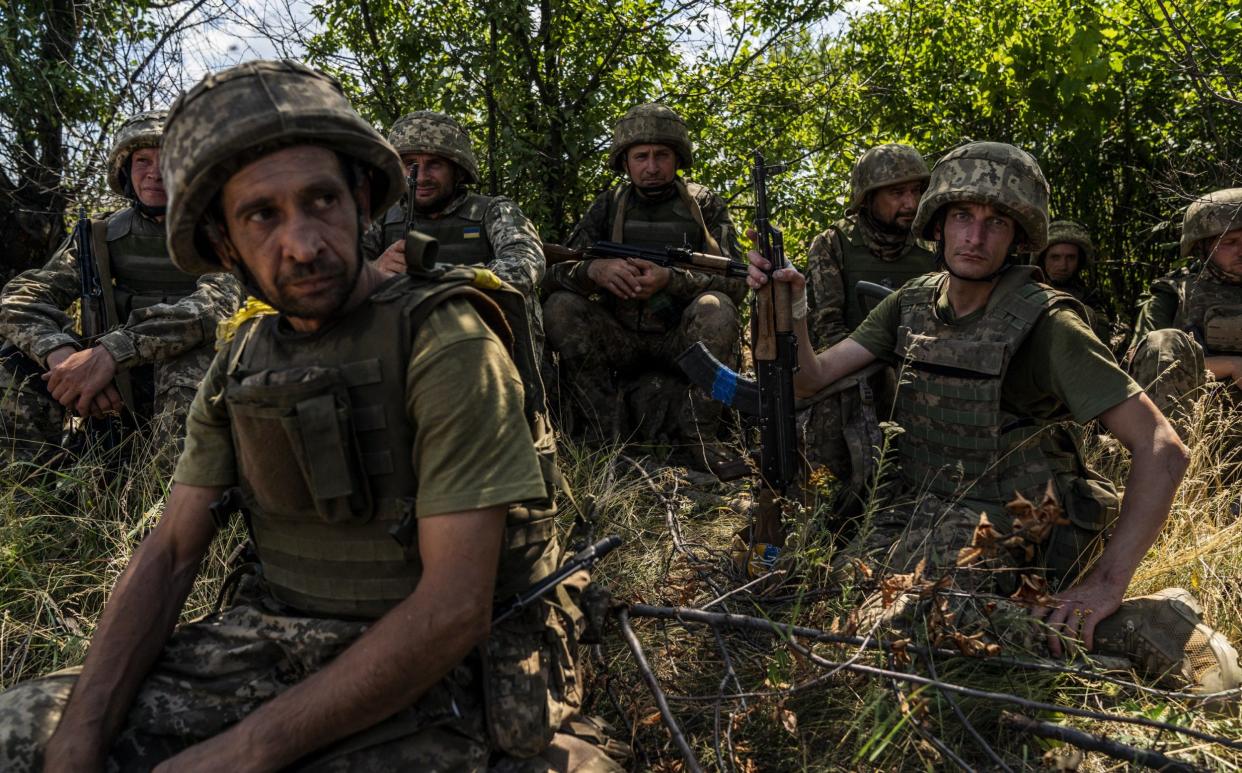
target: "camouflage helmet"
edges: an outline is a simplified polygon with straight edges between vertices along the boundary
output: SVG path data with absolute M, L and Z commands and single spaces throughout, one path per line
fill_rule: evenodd
M 956 202 L 970 202 L 990 204 L 1015 220 L 1025 233 L 1024 249 L 1034 252 L 1042 251 L 1047 242 L 1049 187 L 1037 162 L 1028 152 L 1008 144 L 993 142 L 970 142 L 953 149 L 940 159 L 932 169 L 928 188 L 921 199 L 912 230 L 923 238 L 932 239 L 937 215 L 945 205 Z
M 422 110 L 404 115 L 395 122 L 389 134 L 388 141 L 401 153 L 422 153 L 440 156 L 449 159 L 465 172 L 467 184 L 477 184 L 479 177 L 478 165 L 468 133 L 456 120 L 443 113 L 427 110 Z
M 119 195 L 126 195 L 126 182 L 129 172 L 127 165 L 133 152 L 143 148 L 160 147 L 168 114 L 167 110 L 153 110 L 134 115 L 124 121 L 118 130 L 107 159 L 107 177 L 110 189 Z
M 693 150 L 685 122 L 673 109 L 658 103 L 645 103 L 632 108 L 615 124 L 613 140 L 609 153 L 609 165 L 620 174 L 624 172 L 624 157 L 627 150 L 636 144 L 662 144 L 673 148 L 679 159 L 679 169 L 689 169 L 693 163 Z
M 293 60 L 251 61 L 206 75 L 199 83 L 179 97 L 170 110 L 160 165 L 169 191 L 167 222 L 168 244 L 174 264 L 191 275 L 220 271 L 222 266 L 202 227 L 205 213 L 228 179 L 258 153 L 301 144 L 320 145 L 355 159 L 371 169 L 371 218 L 385 212 L 405 191 L 403 168 L 395 150 L 354 111 L 336 80 Z
M 1049 248 L 1060 243 L 1072 244 L 1078 247 L 1084 264 L 1089 266 L 1095 258 L 1095 248 L 1086 227 L 1074 221 L 1064 220 L 1059 220 L 1049 223 L 1046 247 L 1040 252 L 1038 261 L 1041 266 Z
M 851 196 L 847 214 L 855 213 L 864 206 L 867 196 L 874 191 L 887 186 L 919 181 L 926 182 L 931 175 L 921 154 L 913 147 L 902 144 L 883 144 L 869 149 L 858 158 L 851 172 Z
M 1193 201 L 1185 211 L 1180 247 L 1180 255 L 1185 258 L 1192 253 L 1196 244 L 1202 240 L 1217 237 L 1232 230 L 1242 229 L 1242 187 L 1215 191 Z

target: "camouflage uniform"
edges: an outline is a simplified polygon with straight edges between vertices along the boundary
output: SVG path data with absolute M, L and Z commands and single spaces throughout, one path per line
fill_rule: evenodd
M 746 293 L 745 281 L 672 268 L 668 286 L 648 299 L 623 300 L 597 287 L 587 274 L 589 261 L 551 265 L 544 282 L 544 316 L 551 348 L 561 353 L 562 395 L 570 395 L 590 428 L 611 439 L 637 433 L 640 439 L 651 441 L 714 442 L 721 406 L 690 387 L 673 362 L 675 356 L 698 340 L 723 362 L 736 368 L 739 358 L 739 306 Z M 736 259 L 741 253 L 734 226 L 722 200 L 707 188 L 677 176 L 669 189 L 651 198 L 626 181 L 597 197 L 570 237 L 569 247 L 584 248 L 602 240 L 652 247 L 683 246 Z M 690 168 L 693 156 L 685 125 L 673 111 L 660 105 L 641 105 L 630 110 L 617 125 L 610 157 L 612 168 L 622 173 L 625 150 L 639 143 L 665 144 L 677 151 L 681 168 Z
M 247 315 L 213 362 L 191 412 L 187 449 L 173 477 L 178 484 L 217 487 L 236 483 L 248 512 L 246 520 L 261 571 L 244 579 L 233 606 L 176 630 L 146 678 L 107 759 L 108 769 L 146 769 L 193 744 L 215 736 L 329 663 L 418 586 L 422 573 L 416 516 L 457 511 L 447 502 L 470 498 L 460 509 L 488 508 L 511 495 L 495 595 L 501 600 L 554 569 L 558 556 L 551 483 L 555 459 L 541 463 L 535 451 L 552 443 L 546 434 L 531 441 L 539 385 L 524 392 L 502 338 L 510 336 L 500 310 L 523 309 L 521 298 L 485 269 L 391 277 L 368 298 L 315 333 L 286 337 L 274 312 Z M 477 649 L 409 706 L 377 724 L 301 758 L 292 769 L 323 771 L 547 769 L 591 727 L 573 719 L 582 685 L 573 667 L 581 575 L 493 629 Z M 205 213 L 230 174 L 232 155 L 256 146 L 315 144 L 330 135 L 331 149 L 371 168 L 373 217 L 402 193 L 398 154 L 352 110 L 337 82 L 296 62 L 257 61 L 209 75 L 174 104 L 167 144 L 172 151 L 165 167 L 173 192 L 168 237 L 181 268 L 196 273 L 219 269 L 214 250 L 203 251 Z M 34 770 L 65 705 L 75 675 L 71 671 L 28 682 L 0 695 L 0 768 Z M 490 453 L 491 464 L 472 473 L 476 488 L 461 485 L 467 470 L 452 468 L 456 436 L 476 461 Z M 462 411 L 475 411 L 489 439 L 445 431 L 461 422 Z M 615 772 L 620 768 L 587 744 L 594 756 L 582 770 Z M 225 104 L 246 118 L 227 129 L 216 119 Z M 450 346 L 461 358 L 493 369 L 460 370 Z M 527 339 L 520 360 L 534 369 Z M 473 404 L 482 392 L 495 400 L 482 408 Z
M 451 117 L 432 111 L 418 111 L 404 116 L 395 123 L 387 139 L 401 153 L 423 153 L 442 156 L 454 162 L 462 175 L 457 193 L 439 211 L 432 213 L 412 211 L 413 228 L 438 240 L 438 263 L 442 265 L 485 265 L 506 282 L 521 291 L 526 298 L 537 353 L 542 353 L 544 335 L 538 289 L 546 270 L 541 241 L 536 229 L 515 202 L 503 196 L 490 197 L 471 192 L 466 187 L 478 184 L 478 165 L 466 131 Z M 405 235 L 407 200 L 403 198 L 377 221 L 364 237 L 363 250 L 365 258 L 372 260 Z
M 1045 280 L 1053 287 L 1072 296 L 1081 302 L 1087 314 L 1087 322 L 1100 340 L 1111 346 L 1114 335 L 1113 326 L 1103 300 L 1095 289 L 1088 286 L 1084 274 L 1096 259 L 1096 252 L 1088 231 L 1079 223 L 1064 220 L 1051 222 L 1049 226 L 1049 239 L 1047 247 L 1038 254 L 1034 262 L 1045 274 Z M 1077 270 L 1067 281 L 1055 282 L 1048 278 L 1045 263 L 1048 249 L 1059 243 L 1071 244 L 1079 249 L 1079 262 Z
M 929 179 L 929 170 L 918 151 L 906 145 L 888 144 L 870 148 L 857 160 L 851 174 L 851 199 L 845 217 L 814 238 L 807 256 L 808 325 L 813 345 L 820 349 L 835 344 L 855 329 L 866 313 L 855 291 L 858 281 L 869 281 L 895 290 L 910 279 L 935 270 L 935 256 L 909 232 L 897 233 L 893 227 L 877 222 L 867 206 L 872 193 L 885 187 Z M 853 428 L 879 413 L 886 416 L 891 404 L 891 374 L 879 374 L 812 405 L 799 414 L 808 462 L 813 466 L 826 465 L 836 477 L 860 487 L 870 466 L 865 463 L 873 449 L 859 446 L 869 434 Z
M 1213 192 L 1191 203 L 1185 212 L 1180 247 L 1181 257 L 1199 256 L 1199 263 L 1195 267 L 1182 269 L 1153 282 L 1147 295 L 1141 300 L 1127 364 L 1128 371 L 1146 389 L 1153 400 L 1167 415 L 1179 417 L 1211 377 L 1204 365 L 1204 357 L 1219 355 L 1242 355 L 1242 284 L 1222 272 L 1211 259 L 1212 240 L 1227 232 L 1242 228 L 1242 187 Z
M 1038 649 L 1044 638 L 1026 610 L 1041 597 L 1073 585 L 1103 546 L 1107 528 L 1120 510 L 1120 500 L 1110 483 L 1088 470 L 1066 422 L 1069 407 L 1054 393 L 1020 404 L 1012 372 L 1040 327 L 1057 326 L 1074 333 L 1084 347 L 1099 345 L 1076 317 L 1080 304 L 1071 297 L 1038 282 L 1035 267 L 1009 265 L 1000 275 L 985 309 L 949 323 L 938 308 L 948 275 L 936 273 L 914 280 L 885 301 L 851 337 L 877 355 L 898 364 L 903 373 L 893 418 L 902 429 L 890 468 L 896 484 L 857 547 L 872 571 L 883 571 L 882 591 L 863 602 L 863 625 L 887 623 L 908 626 L 917 615 L 928 624 L 936 643 L 984 648 L 993 641 Z M 1132 657 L 1138 667 L 1175 685 L 1193 684 L 1209 691 L 1238 684 L 1241 672 L 1234 647 L 1198 619 L 1197 604 L 1183 591 L 1172 590 L 1129 601 L 1096 628 L 1097 650 Z M 983 201 L 1013 217 L 1035 251 L 1045 246 L 1048 187 L 1033 157 L 1000 143 L 971 143 L 951 151 L 937 164 L 915 221 L 915 231 L 929 237 L 942 207 L 955 201 Z M 1101 347 L 1091 377 L 1116 405 L 1139 391 Z M 1041 369 L 1058 355 L 1049 346 L 1023 367 Z
M 179 436 L 185 414 L 212 357 L 216 325 L 235 311 L 241 300 L 241 288 L 233 276 L 217 273 L 196 278 L 177 269 L 168 257 L 163 224 L 135 205 L 110 215 L 99 230 L 103 241 L 96 239 L 96 258 L 107 250 L 106 268 L 113 280 L 111 301 L 118 323 L 97 342 L 113 356 L 119 372 L 129 372 L 139 404 L 131 407 L 145 420 L 160 416 L 167 422 L 154 436 Z M 0 414 L 4 435 L 15 442 L 10 450 L 20 458 L 39 458 L 60 445 L 66 410 L 51 397 L 42 379 L 48 353 L 63 346 L 83 347 L 67 309 L 79 298 L 80 284 L 75 241 L 68 238 L 43 268 L 26 271 L 9 282 L 0 295 L 0 335 L 7 344 L 0 353 L 3 396 L 0 400 Z M 109 158 L 109 182 L 114 192 L 136 198 L 128 181 L 128 163 L 135 149 L 158 146 L 165 114 L 161 111 L 137 116 L 123 124 Z

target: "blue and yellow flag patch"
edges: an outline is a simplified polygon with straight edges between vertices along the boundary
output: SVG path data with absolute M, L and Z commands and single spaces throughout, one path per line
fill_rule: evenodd
M 467 226 L 463 228 L 462 235 L 464 239 L 477 239 L 481 237 L 481 227 L 477 226 Z

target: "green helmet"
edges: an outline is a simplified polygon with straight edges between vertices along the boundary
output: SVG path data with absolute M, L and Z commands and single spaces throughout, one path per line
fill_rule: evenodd
M 371 217 L 377 217 L 395 203 L 405 191 L 404 173 L 398 153 L 354 111 L 336 80 L 293 60 L 248 62 L 210 74 L 178 98 L 170 110 L 160 164 L 170 194 L 166 221 L 169 247 L 174 263 L 186 273 L 201 274 L 221 270 L 221 264 L 201 227 L 208 207 L 232 174 L 258 153 L 301 144 L 319 145 L 356 159 L 371 169 Z
M 1044 249 L 1039 255 L 1038 263 L 1042 266 L 1044 258 L 1049 248 L 1059 243 L 1073 244 L 1079 248 L 1084 265 L 1090 265 L 1095 259 L 1095 250 L 1089 234 L 1084 226 L 1074 221 L 1064 220 L 1058 220 L 1050 223 L 1048 227 L 1047 243 Z
M 129 174 L 128 162 L 133 152 L 143 148 L 160 147 L 168 112 L 164 110 L 155 110 L 137 114 L 124 121 L 118 130 L 107 159 L 107 176 L 110 189 L 119 195 L 125 195 L 126 180 Z
M 388 141 L 401 153 L 422 153 L 441 156 L 450 160 L 465 172 L 467 184 L 477 184 L 479 178 L 478 163 L 472 148 L 469 135 L 457 121 L 443 113 L 426 110 L 405 114 L 395 122 L 389 134 Z
M 1028 152 L 1008 144 L 993 142 L 970 142 L 952 150 L 940 159 L 932 169 L 928 188 L 922 197 L 912 228 L 914 233 L 931 240 L 937 215 L 945 205 L 956 202 L 990 203 L 1015 220 L 1025 233 L 1025 251 L 1040 252 L 1047 243 L 1049 187 L 1037 162 Z
M 624 157 L 627 150 L 636 144 L 660 144 L 670 146 L 679 157 L 679 169 L 689 169 L 693 163 L 693 151 L 685 122 L 677 113 L 667 106 L 656 103 L 645 103 L 632 108 L 615 124 L 613 141 L 609 153 L 609 165 L 619 173 L 624 172 Z
M 1242 229 L 1242 187 L 1215 191 L 1193 201 L 1185 211 L 1180 247 L 1180 255 L 1185 258 L 1192 253 L 1196 244 L 1202 240 L 1212 238 L 1233 230 Z
M 869 149 L 858 158 L 851 172 L 851 198 L 846 214 L 855 213 L 861 209 L 870 193 L 883 187 L 917 181 L 927 182 L 931 174 L 924 160 L 917 150 L 910 146 L 901 144 L 884 144 Z

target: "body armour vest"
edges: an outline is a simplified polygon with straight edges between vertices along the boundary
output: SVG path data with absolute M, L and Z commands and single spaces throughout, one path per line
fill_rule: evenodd
M 113 214 L 106 220 L 106 240 L 118 321 L 123 324 L 132 311 L 161 303 L 175 303 L 197 289 L 197 278 L 183 272 L 172 263 L 166 244 L 166 233 L 163 225 L 140 215 L 135 208 L 130 207 Z
M 843 220 L 833 225 L 841 240 L 842 273 L 846 296 L 845 323 L 852 332 L 866 316 L 855 289 L 859 281 L 868 281 L 896 290 L 913 278 L 935 271 L 936 262 L 933 254 L 913 242 L 898 256 L 892 260 L 886 260 L 875 255 L 869 248 L 859 226 L 848 220 Z
M 282 329 L 275 314 L 245 321 L 225 351 L 230 363 L 224 397 L 228 406 L 241 491 L 249 513 L 249 525 L 270 591 L 280 601 L 308 614 L 355 618 L 378 618 L 413 592 L 421 575 L 414 507 L 418 484 L 410 467 L 415 431 L 406 412 L 406 375 L 416 329 L 433 306 L 450 297 L 465 296 L 503 339 L 513 342 L 498 304 L 469 284 L 476 275 L 486 274 L 487 286 L 514 294 L 516 308 L 522 308 L 521 296 L 484 270 L 457 269 L 437 279 L 397 276 L 385 283 L 367 301 L 328 328 L 309 335 Z M 528 586 L 554 569 L 555 552 L 552 474 L 545 468 L 547 499 L 510 506 L 497 584 L 497 598 L 504 598 Z M 552 441 L 541 424 L 531 424 L 537 445 Z
M 1018 492 L 1038 502 L 1050 481 L 1063 474 L 1077 475 L 1085 470 L 1076 447 L 1063 426 L 1016 415 L 1002 407 L 1002 383 L 1013 356 L 1039 319 L 1056 304 L 1080 305 L 1069 296 L 1033 280 L 1034 267 L 1013 266 L 1002 276 L 981 317 L 965 324 L 945 324 L 936 313 L 936 303 L 947 274 L 942 272 L 917 279 L 900 291 L 900 324 L 896 353 L 903 369 L 894 418 L 905 431 L 899 439 L 901 477 L 913 491 L 929 491 L 947 500 L 970 499 L 1002 507 Z
M 1204 346 L 1206 354 L 1242 354 L 1242 286 L 1220 282 L 1205 271 L 1186 271 L 1154 281 L 1152 289 L 1175 293 L 1179 302 L 1174 324 L 1180 329 L 1190 332 Z
M 431 218 L 417 212 L 413 216 L 414 229 L 438 240 L 438 263 L 450 265 L 485 265 L 494 258 L 494 251 L 484 225 L 484 215 L 494 199 L 475 193 L 467 193 L 464 202 L 451 213 L 439 218 Z M 384 221 L 384 248 L 403 237 L 405 232 L 405 213 L 402 205 L 395 205 L 386 213 Z

